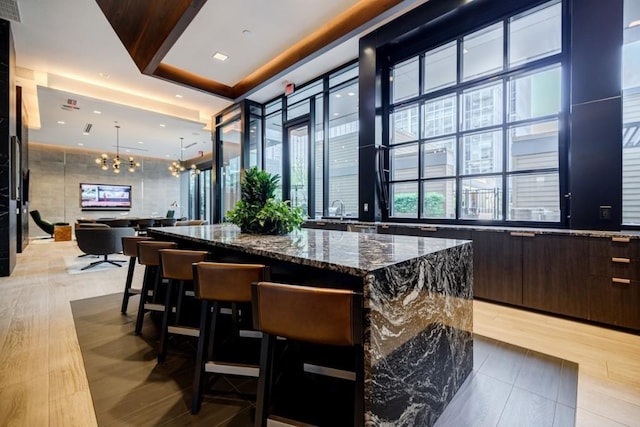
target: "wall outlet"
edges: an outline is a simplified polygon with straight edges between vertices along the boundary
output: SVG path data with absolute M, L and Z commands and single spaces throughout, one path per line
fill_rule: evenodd
M 599 216 L 600 220 L 611 220 L 611 212 L 612 206 L 608 206 L 602 205 L 599 208 Z

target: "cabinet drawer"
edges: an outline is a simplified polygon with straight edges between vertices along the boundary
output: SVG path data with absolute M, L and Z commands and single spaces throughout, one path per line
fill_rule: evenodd
M 637 239 L 633 239 L 622 237 L 616 237 L 612 238 L 593 238 L 590 243 L 590 255 L 596 257 L 602 257 L 606 258 L 611 257 L 622 257 L 640 259 L 640 241 Z
M 634 280 L 640 280 L 640 260 L 626 257 L 590 257 L 589 262 L 589 271 L 591 275 L 611 278 L 615 277 Z
M 640 330 L 640 281 L 624 279 L 615 280 L 609 277 L 592 277 L 589 282 L 589 319 L 593 321 L 629 328 Z

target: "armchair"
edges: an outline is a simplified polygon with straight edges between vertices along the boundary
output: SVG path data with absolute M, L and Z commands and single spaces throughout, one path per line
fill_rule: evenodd
M 54 229 L 56 225 L 70 225 L 65 222 L 60 222 L 52 223 L 46 220 L 42 219 L 42 218 L 38 210 L 34 210 L 29 212 L 33 220 L 39 227 L 53 238 L 54 234 Z
M 112 260 L 108 259 L 108 255 L 118 253 L 122 251 L 122 237 L 129 237 L 135 235 L 135 230 L 132 228 L 119 227 L 115 228 L 107 227 L 103 228 L 99 227 L 80 227 L 75 230 L 76 238 L 78 246 L 83 253 L 90 255 L 102 255 L 103 259 L 93 262 L 82 268 L 84 270 L 94 267 L 103 263 L 109 263 L 121 267 L 120 263 L 126 262 L 126 260 Z

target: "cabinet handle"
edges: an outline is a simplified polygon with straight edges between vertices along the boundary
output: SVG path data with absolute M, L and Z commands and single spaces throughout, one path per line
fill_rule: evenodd
M 611 260 L 612 262 L 617 263 L 624 263 L 628 264 L 630 263 L 630 259 L 628 258 L 623 258 L 613 257 Z
M 428 231 L 433 232 L 437 231 L 437 228 L 435 227 L 420 227 L 420 231 Z
M 516 237 L 535 237 L 535 233 L 531 232 L 511 232 L 510 235 Z
M 618 278 L 614 278 L 616 277 L 612 278 L 612 282 L 614 283 L 625 284 L 630 284 L 631 280 L 630 279 Z
M 391 227 L 388 225 L 382 225 L 381 228 L 383 229 L 387 229 Z
M 613 237 L 611 238 L 612 242 L 628 243 L 630 242 L 630 238 L 628 237 Z
M 316 225 L 320 226 L 324 226 L 327 224 L 323 222 L 317 222 Z

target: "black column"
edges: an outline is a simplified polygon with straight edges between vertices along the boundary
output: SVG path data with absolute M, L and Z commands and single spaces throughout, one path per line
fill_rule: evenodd
M 0 19 L 0 276 L 9 276 L 15 267 L 16 255 L 16 200 L 12 199 L 11 190 L 13 184 L 11 174 L 11 136 L 16 135 L 15 122 L 15 107 L 16 103 L 14 75 L 15 65 L 15 54 L 9 21 Z
M 623 40 L 623 0 L 572 0 L 571 51 L 571 114 L 569 152 L 569 186 L 571 194 L 570 228 L 577 229 L 619 230 L 622 221 L 622 140 L 621 61 L 621 48 Z

